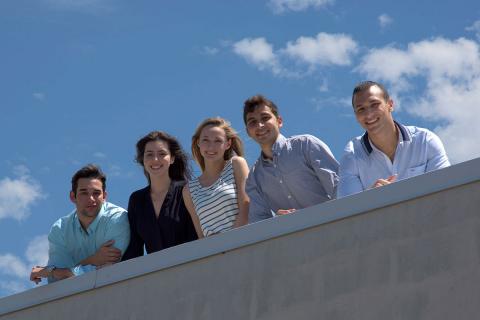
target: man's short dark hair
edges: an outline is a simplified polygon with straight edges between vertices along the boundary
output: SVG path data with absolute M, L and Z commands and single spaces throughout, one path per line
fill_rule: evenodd
M 278 107 L 270 100 L 261 95 L 257 95 L 253 96 L 248 99 L 244 102 L 243 116 L 245 125 L 247 122 L 247 114 L 253 112 L 254 112 L 257 107 L 265 106 L 269 107 L 271 111 L 275 116 L 277 119 L 278 117 Z
M 386 88 L 381 84 L 373 81 L 363 81 L 359 83 L 355 86 L 355 87 L 352 94 L 352 106 L 354 106 L 353 103 L 355 95 L 362 92 L 370 89 L 370 87 L 375 86 L 379 87 L 382 90 L 384 98 L 385 101 L 389 101 L 390 97 L 388 92 Z
M 83 167 L 74 174 L 71 181 L 72 185 L 72 191 L 76 197 L 78 184 L 78 180 L 82 178 L 99 179 L 102 183 L 102 188 L 104 193 L 106 189 L 106 177 L 105 175 L 99 167 L 93 164 L 89 164 Z

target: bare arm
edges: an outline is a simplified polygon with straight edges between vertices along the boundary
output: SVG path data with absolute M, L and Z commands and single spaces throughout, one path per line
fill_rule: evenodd
M 245 190 L 246 181 L 249 173 L 249 169 L 246 160 L 242 157 L 235 156 L 232 160 L 233 172 L 237 189 L 237 197 L 239 212 L 234 223 L 234 228 L 242 226 L 248 224 L 248 218 L 249 204 L 250 200 Z
M 32 281 L 36 284 L 40 283 L 42 278 L 48 278 L 49 276 L 56 280 L 62 280 L 73 276 L 74 275 L 70 269 L 68 268 L 57 268 L 50 272 L 47 269 L 47 267 L 35 266 L 34 268 L 33 266 L 30 276 L 30 280 Z
M 107 265 L 119 262 L 121 258 L 121 250 L 112 245 L 116 242 L 113 240 L 109 240 L 103 244 L 96 252 L 95 254 L 84 259 L 80 261 L 79 265 L 95 265 L 96 267 L 100 267 L 104 265 Z
M 204 237 L 200 222 L 194 206 L 188 186 L 188 184 L 186 184 L 183 188 L 182 193 L 185 205 L 190 215 L 192 221 L 194 225 L 198 238 L 202 238 Z

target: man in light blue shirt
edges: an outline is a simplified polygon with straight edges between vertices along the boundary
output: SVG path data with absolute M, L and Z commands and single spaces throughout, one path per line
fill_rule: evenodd
M 392 116 L 394 104 L 387 91 L 381 84 L 371 81 L 366 81 L 357 85 L 353 91 L 352 100 L 353 109 L 358 122 L 366 131 L 363 135 L 352 139 L 345 148 L 345 152 L 340 162 L 340 180 L 338 190 L 338 197 L 350 195 L 371 188 L 383 186 L 398 180 L 404 179 L 449 166 L 450 164 L 441 141 L 434 133 L 426 129 L 410 126 L 405 126 L 395 121 Z
M 126 210 L 105 201 L 107 194 L 105 190 L 106 186 L 106 178 L 102 171 L 95 165 L 87 165 L 76 172 L 72 179 L 72 190 L 70 194 L 70 199 L 76 205 L 76 210 L 66 216 L 61 218 L 54 223 L 48 236 L 49 244 L 49 261 L 46 267 L 37 266 L 32 268 L 30 279 L 38 284 L 42 278 L 47 278 L 51 282 L 67 278 L 118 262 L 128 245 L 130 237 L 128 218 Z
M 249 214 L 249 224 L 278 215 L 288 214 L 298 209 L 305 208 L 335 198 L 338 179 L 338 163 L 331 152 L 328 146 L 319 139 L 311 135 L 300 135 L 287 138 L 280 134 L 283 121 L 275 104 L 261 95 L 257 95 L 247 100 L 244 105 L 244 119 L 247 129 L 248 135 L 258 143 L 261 149 L 261 155 L 252 168 L 246 181 L 246 191 L 250 199 Z

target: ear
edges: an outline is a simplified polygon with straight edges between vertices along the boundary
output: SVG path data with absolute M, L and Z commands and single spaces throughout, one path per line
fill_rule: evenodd
M 387 103 L 388 107 L 390 112 L 393 112 L 394 108 L 394 101 L 391 99 L 389 99 Z
M 175 161 L 175 157 L 173 156 L 171 156 L 170 164 L 173 164 Z
M 283 125 L 283 120 L 281 116 L 278 116 L 277 119 L 278 126 L 280 129 Z
M 71 202 L 76 203 L 76 199 L 75 195 L 73 191 L 70 191 L 70 195 L 69 195 Z
M 232 142 L 231 138 L 230 140 L 229 138 L 226 143 L 227 147 L 226 150 L 227 148 L 227 150 L 231 148 Z
M 104 191 L 103 194 L 103 200 L 105 201 L 106 200 L 108 195 L 107 191 Z

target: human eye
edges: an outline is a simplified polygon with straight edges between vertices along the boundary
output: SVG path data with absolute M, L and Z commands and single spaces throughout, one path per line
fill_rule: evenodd
M 247 121 L 247 126 L 250 127 L 254 127 L 257 123 L 258 122 L 254 119 L 251 119 Z
M 355 109 L 355 113 L 360 114 L 364 112 L 365 110 L 365 108 L 364 107 L 360 107 Z

